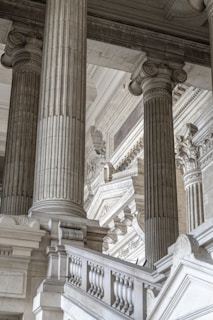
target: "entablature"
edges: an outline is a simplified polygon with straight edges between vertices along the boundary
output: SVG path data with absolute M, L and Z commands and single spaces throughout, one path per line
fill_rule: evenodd
M 144 13 L 140 13 L 142 22 L 133 24 L 133 15 L 129 22 L 121 12 L 117 19 L 111 15 L 101 16 L 94 12 L 92 4 L 95 1 L 88 1 L 88 38 L 94 40 L 100 41 L 129 48 L 140 51 L 148 52 L 152 51 L 162 53 L 166 53 L 187 62 L 205 66 L 210 66 L 210 51 L 208 29 L 205 25 L 207 19 L 205 13 L 188 13 L 183 17 L 185 20 L 181 22 L 181 15 L 176 16 L 177 7 L 173 13 L 173 11 L 165 9 L 163 13 L 171 12 L 164 17 L 162 16 L 160 21 L 148 11 L 145 20 Z M 44 1 L 37 1 L 21 0 L 17 1 L 9 0 L 0 0 L 0 18 L 11 20 L 15 22 L 27 24 L 39 28 L 43 28 L 45 17 L 45 5 Z M 116 7 L 120 1 L 116 1 Z M 187 24 L 187 18 L 191 22 Z

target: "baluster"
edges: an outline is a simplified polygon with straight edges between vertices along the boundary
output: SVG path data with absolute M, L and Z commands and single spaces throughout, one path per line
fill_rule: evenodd
M 104 279 L 104 272 L 103 268 L 101 268 L 100 273 L 99 283 L 100 291 L 100 299 L 102 299 L 104 295 L 104 289 L 103 285 Z
M 92 277 L 93 286 L 93 290 L 92 294 L 95 295 L 97 291 L 96 280 L 97 272 L 97 268 L 98 267 L 94 266 Z
M 77 259 L 76 268 L 76 285 L 79 286 L 80 279 L 79 275 L 80 269 L 80 263 L 81 263 L 80 259 Z
M 119 301 L 119 305 L 118 307 L 121 311 L 122 307 L 123 309 L 124 303 L 122 295 L 123 287 L 123 276 L 121 275 L 119 275 L 118 291 Z
M 96 273 L 96 280 L 95 284 L 96 282 L 97 293 L 96 293 L 98 298 L 99 298 L 101 289 L 100 288 L 100 266 L 97 266 Z
M 133 280 L 131 279 L 130 278 L 128 282 L 127 295 L 127 299 L 129 307 L 128 310 L 128 315 L 131 315 L 133 313 L 134 309 L 133 302 L 132 303 L 133 299 L 133 293 L 134 295 L 133 286 Z
M 89 279 L 90 287 L 88 292 L 91 294 L 92 294 L 93 290 L 93 267 L 95 267 L 91 264 L 90 264 Z
M 115 297 L 115 301 L 113 305 L 116 309 L 119 304 L 119 296 L 118 292 L 119 282 L 119 275 L 115 272 L 112 274 L 115 276 L 115 280 L 113 284 L 114 293 Z
M 73 256 L 71 256 L 70 259 L 70 280 L 68 281 L 72 282 L 73 276 L 73 271 L 74 265 L 73 260 Z
M 79 262 L 78 277 L 78 286 L 81 286 L 82 272 L 82 262 L 79 258 Z
M 73 256 L 71 256 L 70 259 L 70 263 L 69 268 L 70 272 L 70 276 L 69 283 L 70 281 L 73 285 L 80 286 L 81 284 L 81 276 L 82 262 L 80 258 Z
M 124 303 L 124 312 L 126 312 L 128 310 L 129 306 L 127 298 L 127 292 L 129 281 L 128 282 L 128 277 L 125 276 L 124 279 L 123 286 L 122 295 Z
M 77 266 L 76 262 L 77 258 L 75 257 L 74 256 L 73 263 L 73 284 L 76 284 L 76 272 Z

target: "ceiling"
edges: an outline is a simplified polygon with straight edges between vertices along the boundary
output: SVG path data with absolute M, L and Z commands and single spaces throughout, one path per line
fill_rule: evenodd
M 159 52 L 160 55 L 167 53 L 185 61 L 206 66 L 210 65 L 209 33 L 206 10 L 202 12 L 196 12 L 189 4 L 187 0 L 92 0 L 88 0 L 88 22 L 87 26 L 88 32 L 88 39 L 112 44 L 144 52 Z M 19 0 L 0 0 L 0 18 L 12 20 L 16 22 L 28 24 L 35 27 L 43 29 L 45 18 L 45 1 Z
M 209 66 L 210 62 L 209 35 L 206 11 L 198 13 L 192 9 L 187 0 L 88 0 L 88 27 L 87 58 L 88 64 L 119 70 L 128 73 L 127 77 L 130 78 L 131 73 L 146 59 L 146 52 L 154 51 L 160 54 L 171 54 L 180 58 L 186 62 L 185 69 L 188 75 L 187 84 L 196 86 L 206 89 L 211 89 L 210 72 Z M 45 17 L 45 5 L 46 1 L 14 0 L 0 0 L 0 51 L 4 52 L 2 43 L 6 43 L 7 34 L 11 27 L 12 21 L 30 24 L 39 27 L 42 31 Z M 0 153 L 4 151 L 6 135 L 6 127 L 8 112 L 10 91 L 11 71 L 0 67 Z M 87 96 L 88 105 L 101 92 L 98 92 L 99 84 L 103 76 L 103 70 L 108 73 L 107 69 L 88 67 Z M 117 76 L 123 77 L 122 73 Z M 96 74 L 95 81 L 93 75 Z
M 167 34 L 176 35 L 181 35 L 182 33 L 183 38 L 199 40 L 204 43 L 208 43 L 208 31 L 207 18 L 205 10 L 200 13 L 196 12 L 190 5 L 187 0 L 112 0 L 88 0 L 88 15 L 99 17 L 111 21 L 116 21 L 124 24 L 131 25 Z M 33 2 L 45 6 L 46 1 L 44 0 L 25 1 L 26 2 Z

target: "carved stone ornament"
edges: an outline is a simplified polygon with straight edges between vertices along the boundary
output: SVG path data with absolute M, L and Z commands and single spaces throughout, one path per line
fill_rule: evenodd
M 6 226 L 10 227 L 13 226 L 18 226 L 29 227 L 33 229 L 40 230 L 40 224 L 39 220 L 30 217 L 24 216 L 12 216 L 0 214 L 0 226 Z
M 10 68 L 19 62 L 25 63 L 31 60 L 38 63 L 40 67 L 41 59 L 42 37 L 41 33 L 37 30 L 24 30 L 16 27 L 9 32 L 5 49 L 5 53 L 2 55 L 1 60 L 2 65 L 8 68 Z
M 148 79 L 156 77 L 162 77 L 160 78 L 165 79 L 167 78 L 171 83 L 173 88 L 176 84 L 185 82 L 187 78 L 187 76 L 186 72 L 182 69 L 183 65 L 184 64 L 177 63 L 173 63 L 169 61 L 160 61 L 155 59 L 151 60 L 152 59 L 145 61 L 142 65 L 140 70 L 137 74 L 132 76 L 131 79 L 132 80 L 129 85 L 129 90 L 132 94 L 137 96 L 142 94 L 143 90 L 142 89 L 143 85 L 147 79 Z
M 186 123 L 187 131 L 185 135 L 186 136 L 178 135 L 176 137 L 175 147 L 176 159 L 176 164 L 178 168 L 179 168 L 185 173 L 198 168 L 199 148 L 199 147 L 194 144 L 192 140 L 192 138 L 197 131 L 198 131 L 197 127 L 190 123 Z
M 91 145 L 90 149 L 88 153 L 88 159 L 86 165 L 86 181 L 87 183 L 91 183 L 98 175 L 103 168 L 106 163 L 106 156 L 105 158 L 106 151 L 105 140 L 104 142 L 103 137 L 101 131 L 96 129 L 95 126 L 91 126 L 89 132 L 89 137 L 91 141 Z

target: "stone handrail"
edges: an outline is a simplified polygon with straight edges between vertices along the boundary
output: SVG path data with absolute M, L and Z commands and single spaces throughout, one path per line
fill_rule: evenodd
M 161 287 L 159 283 L 161 279 L 159 275 L 154 278 L 152 273 L 149 269 L 128 263 L 115 258 L 104 255 L 87 249 L 68 246 L 65 246 L 68 259 L 67 278 L 67 284 L 74 286 L 79 288 L 89 295 L 101 301 L 111 307 L 131 318 L 138 319 L 144 319 L 146 312 L 146 289 L 149 288 L 159 291 Z

